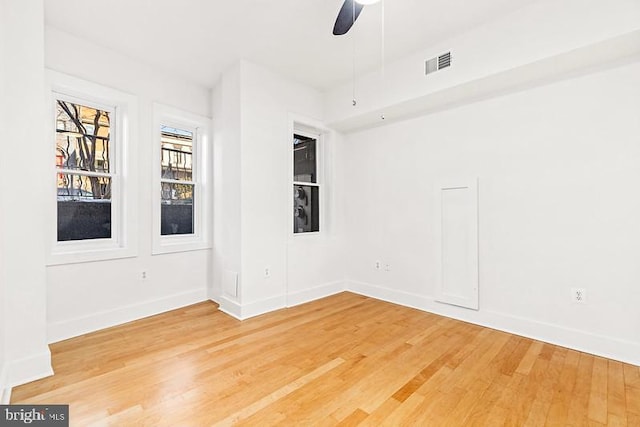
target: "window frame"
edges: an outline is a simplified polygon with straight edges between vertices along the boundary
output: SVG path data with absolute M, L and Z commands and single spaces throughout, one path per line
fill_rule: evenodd
M 119 165 L 117 154 L 119 150 L 117 148 L 118 142 L 118 114 L 117 107 L 109 105 L 96 103 L 89 100 L 67 95 L 59 92 L 53 91 L 54 111 L 57 111 L 57 102 L 60 100 L 71 103 L 97 109 L 111 113 L 114 119 L 114 124 L 110 126 L 110 134 L 112 135 L 108 149 L 108 158 L 110 159 L 109 172 L 90 172 L 56 167 L 57 174 L 78 175 L 88 177 L 105 177 L 110 179 L 112 192 L 111 202 L 111 237 L 94 239 L 61 241 L 56 239 L 57 246 L 61 248 L 70 247 L 72 248 L 80 242 L 91 242 L 82 245 L 92 248 L 113 247 L 117 247 L 119 240 L 120 221 L 114 221 L 115 212 L 119 212 L 120 204 L 120 194 L 121 190 L 119 186 L 120 181 L 117 168 Z M 117 159 L 113 162 L 111 159 Z
M 135 164 L 135 154 L 129 147 L 135 131 L 133 124 L 136 123 L 137 100 L 134 96 L 91 82 L 61 73 L 47 70 L 47 86 L 48 106 L 46 119 L 47 139 L 50 149 L 50 161 L 51 196 L 48 210 L 54 212 L 50 221 L 49 246 L 47 264 L 52 265 L 105 260 L 132 257 L 137 255 L 137 240 L 134 232 L 137 218 L 132 197 L 137 183 L 133 174 L 129 173 L 127 164 Z M 64 101 L 112 112 L 110 138 L 110 170 L 108 174 L 86 173 L 69 169 L 58 168 L 55 161 L 56 155 L 56 113 L 58 100 Z M 91 176 L 111 176 L 111 238 L 97 239 L 58 241 L 57 208 L 57 178 L 60 173 L 76 174 Z
M 324 132 L 318 128 L 294 122 L 289 134 L 290 171 L 289 178 L 290 210 L 289 229 L 289 233 L 292 237 L 296 238 L 316 236 L 324 234 L 324 203 L 325 197 L 324 193 L 325 189 L 324 182 Z M 308 186 L 317 188 L 318 194 L 318 231 L 298 232 L 293 231 L 295 222 L 293 212 L 295 207 L 295 203 L 293 199 L 293 190 L 295 186 Z M 293 142 L 294 135 L 298 135 L 315 139 L 316 143 L 315 157 L 316 165 L 316 182 L 294 181 L 294 149 Z
M 153 108 L 153 130 L 152 137 L 153 153 L 152 206 L 153 218 L 152 222 L 153 234 L 152 255 L 208 249 L 211 247 L 210 228 L 211 217 L 210 212 L 211 198 L 208 191 L 210 178 L 210 161 L 211 119 L 162 104 L 154 103 Z M 174 180 L 167 180 L 162 178 L 161 156 L 161 129 L 162 125 L 193 132 L 192 151 L 192 180 L 183 183 L 194 185 L 193 196 L 193 234 L 161 235 L 161 182 L 174 182 Z

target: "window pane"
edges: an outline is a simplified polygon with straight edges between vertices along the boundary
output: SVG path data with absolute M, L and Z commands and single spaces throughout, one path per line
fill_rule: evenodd
M 294 156 L 294 181 L 303 182 L 317 183 L 317 176 L 316 171 L 317 167 L 316 162 L 316 139 L 294 134 L 293 146 Z
M 58 174 L 57 205 L 57 241 L 83 240 L 111 238 L 111 223 L 112 217 L 111 204 L 111 178 L 105 177 L 92 177 L 69 174 Z
M 163 179 L 169 179 L 185 181 L 193 181 L 192 153 L 193 145 L 193 132 L 161 125 L 161 173 Z
M 161 190 L 161 235 L 170 235 L 193 234 L 194 224 L 194 212 L 193 208 L 194 202 L 194 185 L 190 184 L 180 184 L 163 182 Z
M 110 171 L 109 147 L 110 139 L 110 122 L 111 118 L 109 112 L 57 99 L 56 108 L 56 164 L 58 168 L 106 173 Z
M 319 188 L 315 186 L 305 186 L 295 185 L 293 189 L 294 191 L 294 233 L 313 232 L 319 231 Z

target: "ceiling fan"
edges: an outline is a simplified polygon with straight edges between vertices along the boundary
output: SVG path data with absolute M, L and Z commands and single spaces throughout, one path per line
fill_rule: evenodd
M 339 12 L 333 28 L 333 35 L 343 35 L 347 33 L 353 25 L 360 14 L 365 5 L 368 5 L 376 3 L 381 0 L 345 0 Z

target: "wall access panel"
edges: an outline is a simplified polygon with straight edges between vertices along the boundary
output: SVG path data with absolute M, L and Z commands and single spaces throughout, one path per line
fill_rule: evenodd
M 478 202 L 477 179 L 455 180 L 438 184 L 435 189 L 436 197 L 436 222 L 435 226 L 436 236 L 435 242 L 437 263 L 436 301 L 477 310 L 478 306 Z

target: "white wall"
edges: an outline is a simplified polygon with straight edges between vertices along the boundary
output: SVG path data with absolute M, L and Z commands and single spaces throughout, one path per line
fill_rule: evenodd
M 4 155 L 0 157 L 0 168 L 3 172 L 0 232 L 1 239 L 0 278 L 4 309 L 0 327 L 3 331 L 0 336 L 6 345 L 2 346 L 5 387 L 19 384 L 51 374 L 50 356 L 46 338 L 46 299 L 44 233 L 43 207 L 47 188 L 40 171 L 48 170 L 44 133 L 39 125 L 44 119 L 44 84 L 43 5 L 41 0 L 9 1 L 3 0 L 0 18 L 0 44 L 2 48 L 2 78 L 0 82 L 2 110 L 2 140 Z M 23 197 L 27 188 L 29 197 Z
M 152 104 L 157 102 L 204 116 L 211 116 L 210 90 L 190 83 L 132 59 L 77 38 L 53 28 L 46 27 L 45 64 L 47 68 L 58 71 L 132 94 L 138 98 L 139 112 L 138 133 L 133 139 L 138 160 L 138 188 L 134 189 L 138 194 L 137 216 L 139 220 L 137 256 L 125 259 L 51 266 L 47 268 L 48 340 L 55 341 L 200 301 L 206 299 L 211 250 L 204 250 L 151 256 L 152 240 L 152 192 L 157 191 L 152 185 L 154 166 L 152 162 L 153 127 Z M 142 270 L 147 271 L 147 280 L 140 280 Z
M 640 179 L 640 62 L 454 109 L 346 136 L 346 162 L 349 166 L 343 185 L 351 190 L 345 200 L 348 220 L 350 288 L 355 291 L 640 365 L 640 271 L 637 260 L 640 255 L 640 198 L 636 187 Z M 479 176 L 480 310 L 476 312 L 435 302 L 434 182 L 441 177 Z M 570 290 L 573 286 L 587 289 L 588 302 L 580 305 L 571 301 Z M 374 270 L 375 260 L 390 264 L 391 272 Z
M 0 245 L 0 404 L 7 403 L 8 399 L 5 395 L 7 388 L 7 373 L 6 369 L 5 356 L 6 349 L 5 344 L 7 326 L 5 289 L 6 283 L 5 270 L 4 265 L 5 261 L 4 250 L 4 245 Z M 4 100 L 5 73 L 4 70 L 5 53 L 4 42 L 6 39 L 4 32 L 0 32 L 0 98 Z M 7 113 L 5 112 L 6 102 L 0 102 L 0 141 L 6 141 L 4 133 L 6 128 L 5 117 Z M 5 222 L 3 217 L 3 213 L 6 208 L 4 200 L 0 200 L 0 226 L 4 226 Z M 0 22 L 4 27 L 5 6 L 5 0 L 0 1 Z M 0 189 L 3 189 L 1 182 Z
M 239 274 L 241 267 L 241 213 L 240 192 L 241 174 L 241 89 L 240 62 L 224 72 L 213 93 L 214 137 L 214 169 L 214 227 L 212 271 L 213 277 L 210 293 L 211 298 L 219 302 L 224 294 L 223 280 L 231 274 Z M 227 289 L 226 297 L 235 302 L 241 302 L 241 296 L 237 292 L 235 281 L 232 282 L 232 290 Z
M 291 201 L 293 189 L 289 187 L 292 140 L 290 133 L 290 115 L 306 116 L 318 121 L 322 119 L 322 98 L 320 93 L 307 87 L 284 79 L 266 69 L 245 61 L 242 68 L 243 85 L 242 90 L 242 236 L 242 287 L 244 303 L 285 306 L 286 302 L 287 286 L 287 269 L 303 262 L 304 250 L 292 251 L 291 258 L 287 260 L 287 246 L 290 234 L 292 212 Z M 270 267 L 271 277 L 264 278 L 264 267 Z M 319 284 L 306 282 L 298 285 L 303 287 Z M 308 245 L 313 246 L 315 242 L 310 241 Z
M 137 60 L 73 36 L 58 29 L 46 25 L 45 30 L 45 67 L 136 95 L 144 101 L 152 100 L 204 116 L 211 116 L 210 89 L 193 84 L 179 77 Z
M 320 236 L 292 240 L 291 225 L 292 206 L 291 165 L 292 125 L 294 118 L 314 124 L 322 124 L 322 95 L 311 88 L 289 81 L 266 69 L 246 61 L 226 72 L 214 96 L 214 109 L 233 111 L 224 123 L 217 122 L 216 135 L 227 133 L 228 141 L 219 141 L 222 150 L 231 156 L 222 159 L 223 167 L 239 168 L 240 177 L 224 174 L 222 179 L 235 188 L 239 181 L 239 195 L 217 196 L 225 206 L 226 213 L 218 214 L 214 228 L 218 230 L 229 227 L 233 236 L 240 235 L 240 293 L 238 298 L 226 298 L 223 294 L 222 309 L 243 318 L 334 292 L 343 286 L 343 275 L 338 254 L 340 246 L 332 225 Z M 333 170 L 329 167 L 327 175 L 327 202 L 333 197 Z M 330 163 L 336 141 L 335 137 L 327 139 L 327 159 Z M 237 219 L 225 224 L 222 219 L 231 217 L 237 211 Z M 327 220 L 330 224 L 333 212 L 327 211 Z M 265 268 L 270 269 L 270 278 L 264 275 Z M 230 184 L 226 177 L 236 181 Z

